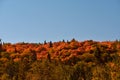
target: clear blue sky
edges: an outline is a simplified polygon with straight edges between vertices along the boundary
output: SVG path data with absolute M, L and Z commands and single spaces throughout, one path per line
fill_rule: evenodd
M 70 40 L 74 38 L 81 41 L 90 39 L 99 41 L 112 40 L 120 39 L 120 0 L 0 0 L 0 39 L 1 37 L 4 42 L 10 42 L 14 43 L 19 42 L 44 42 L 44 40 L 49 41 L 59 41 L 64 39 L 66 40 Z

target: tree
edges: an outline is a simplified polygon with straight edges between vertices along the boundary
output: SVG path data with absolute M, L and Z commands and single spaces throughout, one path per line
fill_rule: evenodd
M 51 61 L 51 56 L 49 52 L 47 55 L 47 58 L 50 63 Z
M 47 44 L 46 39 L 44 42 L 44 45 Z
M 0 53 L 2 50 L 2 39 L 0 39 Z
M 19 64 L 18 67 L 18 73 L 17 71 L 18 76 L 18 80 L 26 80 L 26 76 L 29 69 L 30 69 L 30 65 L 26 60 L 25 58 L 17 63 Z
M 53 44 L 51 40 L 49 43 L 49 47 L 53 47 Z
M 65 41 L 63 38 L 62 42 L 64 43 Z
M 91 66 L 87 64 L 87 66 L 85 62 L 79 62 L 74 66 L 74 70 L 72 75 L 71 76 L 71 80 L 91 80 L 92 78 Z
M 100 47 L 96 47 L 96 49 L 94 51 L 94 55 L 97 61 L 97 63 L 101 63 L 102 62 L 101 57 L 101 52 L 99 48 Z
M 37 56 L 35 51 L 33 50 L 32 50 L 29 57 L 30 61 L 33 62 L 37 60 Z
M 18 64 L 16 63 L 12 60 L 11 60 L 7 62 L 4 68 L 4 73 L 2 74 L 6 74 L 10 77 L 8 78 L 12 80 L 14 76 L 15 77 L 17 78 L 18 74 Z

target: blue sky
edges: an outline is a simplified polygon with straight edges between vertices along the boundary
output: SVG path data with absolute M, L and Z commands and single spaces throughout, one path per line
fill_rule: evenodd
M 44 42 L 44 40 L 49 41 L 59 41 L 64 39 L 66 40 L 70 40 L 74 38 L 80 41 L 86 40 L 90 40 L 90 39 L 99 41 L 112 40 L 120 39 L 120 0 L 0 0 L 0 39 L 1 37 L 4 42 L 9 42 L 13 43 L 20 42 Z

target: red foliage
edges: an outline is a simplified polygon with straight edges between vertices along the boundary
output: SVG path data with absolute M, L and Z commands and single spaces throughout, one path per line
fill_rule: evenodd
M 70 41 L 69 43 L 67 42 L 56 42 L 52 43 L 52 47 L 49 47 L 49 43 L 44 44 L 26 43 L 18 43 L 14 44 L 6 43 L 3 45 L 3 50 L 9 53 L 14 53 L 14 54 L 16 53 L 21 55 L 12 55 L 10 56 L 13 58 L 17 58 L 13 60 L 15 61 L 19 61 L 20 59 L 19 57 L 21 56 L 21 57 L 26 55 L 30 53 L 32 53 L 33 49 L 34 50 L 37 56 L 38 61 L 40 59 L 47 58 L 48 51 L 50 54 L 52 59 L 60 58 L 62 61 L 70 59 L 72 57 L 76 57 L 85 53 L 91 53 L 91 51 L 92 51 L 97 47 L 98 47 L 102 50 L 100 51 L 106 50 L 106 52 L 114 52 L 115 50 L 115 49 L 119 50 L 120 48 L 120 44 L 116 44 L 116 46 L 115 48 L 115 43 L 117 42 L 113 41 L 110 41 L 98 42 L 90 40 L 85 41 L 81 42 L 74 40 Z M 18 57 L 15 56 L 20 56 Z

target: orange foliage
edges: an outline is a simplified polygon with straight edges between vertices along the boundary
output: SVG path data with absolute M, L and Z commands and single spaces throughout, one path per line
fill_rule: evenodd
M 49 43 L 44 44 L 30 43 L 18 43 L 14 44 L 6 43 L 3 45 L 3 50 L 6 52 L 11 53 L 10 57 L 13 59 L 15 60 L 13 61 L 19 61 L 20 59 L 20 57 L 29 56 L 30 53 L 33 53 L 33 51 L 35 52 L 38 60 L 40 59 L 47 58 L 48 51 L 51 55 L 51 57 L 52 59 L 61 58 L 62 61 L 67 60 L 74 56 L 76 57 L 85 53 L 92 53 L 91 51 L 95 50 L 96 47 L 99 47 L 101 50 L 102 51 L 106 50 L 106 52 L 113 52 L 115 51 L 114 44 L 115 46 L 115 41 L 110 41 L 98 42 L 90 40 L 88 40 L 81 42 L 77 41 L 74 39 L 72 40 L 68 43 L 69 42 L 64 42 L 58 41 L 60 42 L 54 42 L 52 43 L 52 47 L 49 47 Z M 117 50 L 120 50 L 120 44 L 117 44 L 116 46 Z M 5 61 L 6 61 L 6 59 L 2 59 Z

